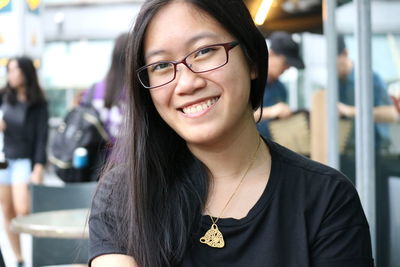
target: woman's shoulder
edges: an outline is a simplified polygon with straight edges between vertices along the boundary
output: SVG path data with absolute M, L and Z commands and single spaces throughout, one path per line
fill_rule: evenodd
M 339 188 L 349 194 L 356 194 L 354 186 L 348 178 L 341 172 L 333 168 L 312 160 L 304 156 L 298 154 L 276 143 L 269 141 L 268 145 L 271 152 L 273 164 L 280 166 L 281 176 L 289 185 L 304 186 L 311 191 L 324 196 L 329 192 L 332 192 Z
M 352 227 L 356 225 L 360 225 L 368 228 L 368 224 L 364 214 L 358 194 L 356 189 L 349 179 L 338 170 L 311 160 L 287 149 L 275 143 L 270 143 L 270 148 L 274 164 L 279 165 L 279 177 L 275 177 L 279 184 L 278 191 L 282 198 L 290 202 L 291 206 L 306 215 L 308 223 L 314 223 L 314 230 L 321 230 L 318 234 L 322 234 L 331 231 L 345 227 Z M 323 224 L 323 230 L 318 227 Z
M 278 161 L 290 169 L 295 170 L 302 172 L 319 175 L 338 176 L 344 176 L 339 172 L 333 168 L 323 164 L 315 161 L 305 156 L 299 154 L 279 144 L 269 140 L 267 143 L 271 153 L 273 161 Z
M 118 166 L 104 173 L 100 179 L 92 204 L 88 223 L 89 225 L 89 255 L 90 261 L 98 256 L 108 254 L 126 254 L 126 251 L 116 242 L 117 238 L 117 228 L 126 225 L 123 214 L 124 212 L 120 205 L 127 201 L 121 190 L 127 186 L 123 186 L 126 175 L 125 168 Z
M 117 197 L 122 195 L 122 190 L 127 187 L 123 186 L 126 176 L 126 168 L 123 166 L 116 166 L 107 171 L 102 174 L 100 179 L 93 199 L 92 206 L 92 213 L 93 215 L 97 213 L 103 213 L 107 209 L 111 208 L 115 202 Z
M 113 190 L 120 185 L 125 178 L 126 176 L 126 167 L 121 165 L 120 165 L 113 167 L 108 170 L 104 171 L 99 180 L 99 183 L 96 191 L 103 195 L 107 195 L 111 194 Z

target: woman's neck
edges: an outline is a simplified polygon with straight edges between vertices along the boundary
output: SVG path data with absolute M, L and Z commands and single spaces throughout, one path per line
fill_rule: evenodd
M 24 87 L 18 87 L 17 89 L 16 87 L 17 96 L 17 100 L 20 102 L 25 102 L 27 101 L 26 88 Z
M 196 146 L 188 146 L 195 156 L 207 166 L 211 180 L 203 213 L 218 218 L 233 218 L 240 219 L 246 216 L 250 210 L 260 198 L 268 182 L 271 169 L 272 160 L 268 147 L 261 138 L 253 121 L 240 134 L 233 137 L 227 138 L 222 142 L 218 143 L 218 147 L 208 148 Z
M 261 143 L 257 156 L 261 150 L 266 151 L 260 148 L 265 146 L 253 122 L 252 122 L 245 126 L 243 130 L 236 134 L 232 134 L 223 138 L 223 140 L 212 146 L 190 145 L 189 143 L 189 148 L 194 155 L 207 166 L 214 183 L 236 180 L 240 180 L 244 171 L 248 166 L 256 151 L 260 141 Z

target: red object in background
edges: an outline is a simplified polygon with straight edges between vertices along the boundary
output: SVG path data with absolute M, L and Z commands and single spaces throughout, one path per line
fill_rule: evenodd
M 395 106 L 398 112 L 400 113 L 400 98 L 397 98 L 393 96 L 391 96 L 391 100 L 392 99 Z

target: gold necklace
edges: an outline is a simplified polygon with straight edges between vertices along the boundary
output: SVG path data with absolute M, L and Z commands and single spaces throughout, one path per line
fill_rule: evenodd
M 205 234 L 205 235 L 200 238 L 200 242 L 214 248 L 223 248 L 225 245 L 223 235 L 219 230 L 217 224 L 218 221 L 222 216 L 225 210 L 235 194 L 236 194 L 245 177 L 252 166 L 254 162 L 261 143 L 261 138 L 259 138 L 259 142 L 256 150 L 250 162 L 250 163 L 245 172 L 236 188 L 228 200 L 221 212 L 219 216 L 214 220 L 212 216 L 210 214 L 209 216 L 212 222 L 212 224 L 210 228 Z

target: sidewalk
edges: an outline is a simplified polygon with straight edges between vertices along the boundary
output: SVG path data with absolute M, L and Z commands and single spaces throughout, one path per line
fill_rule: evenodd
M 8 239 L 4 230 L 3 216 L 1 211 L 0 214 L 0 245 L 6 266 L 7 267 L 16 267 L 16 261 L 12 252 Z M 32 244 L 32 240 L 30 235 L 26 234 L 21 234 L 21 241 L 22 249 L 25 261 L 25 267 L 32 267 L 31 258 Z M 52 173 L 46 172 L 44 180 L 44 184 L 49 185 L 61 185 L 64 183 Z

